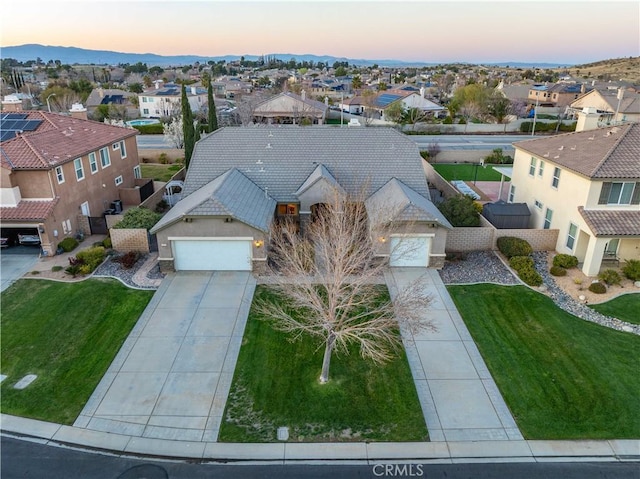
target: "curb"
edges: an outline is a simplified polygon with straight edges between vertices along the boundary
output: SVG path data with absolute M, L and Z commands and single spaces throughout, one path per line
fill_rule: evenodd
M 330 463 L 371 464 L 386 462 L 453 463 L 506 462 L 640 462 L 640 440 L 635 439 L 555 441 L 533 440 L 511 441 L 378 443 L 262 443 L 258 444 L 179 441 L 130 436 L 91 430 L 2 414 L 0 418 L 2 435 L 15 438 L 40 442 L 52 446 L 64 446 L 77 448 L 96 453 L 111 453 L 126 456 L 209 462 L 255 462 L 279 464 L 314 462 Z

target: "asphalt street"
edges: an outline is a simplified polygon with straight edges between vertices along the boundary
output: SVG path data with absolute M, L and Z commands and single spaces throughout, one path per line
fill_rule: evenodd
M 47 445 L 37 442 L 3 436 L 1 440 L 1 478 L 6 479 L 22 478 L 43 479 L 201 479 L 209 478 L 236 479 L 351 478 L 375 479 L 381 477 L 445 479 L 522 479 L 638 479 L 640 475 L 640 464 L 615 462 L 595 463 L 580 462 L 568 463 L 526 463 L 470 464 L 366 464 L 356 465 L 323 463 L 315 464 L 227 464 L 198 461 L 182 462 L 120 456 Z

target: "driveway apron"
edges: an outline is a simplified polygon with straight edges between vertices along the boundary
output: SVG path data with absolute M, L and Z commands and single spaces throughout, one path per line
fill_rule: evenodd
M 436 332 L 425 331 L 414 336 L 408 331 L 402 330 L 403 340 L 430 436 L 431 441 L 523 440 L 522 436 L 511 414 L 437 271 L 425 268 L 393 268 L 385 275 L 392 299 L 400 291 L 416 281 L 420 281 L 421 287 L 433 300 L 424 314 L 437 328 Z
M 94 430 L 151 438 L 191 441 L 216 441 L 255 287 L 255 280 L 249 272 L 179 272 L 167 276 L 154 296 L 73 426 Z

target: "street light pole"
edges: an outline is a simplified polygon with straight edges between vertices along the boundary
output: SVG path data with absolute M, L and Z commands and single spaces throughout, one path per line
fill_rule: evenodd
M 48 106 L 48 112 L 51 113 L 51 109 L 49 99 L 57 94 L 53 93 L 46 98 L 47 108 Z
M 531 136 L 534 136 L 536 123 L 537 118 L 538 102 L 538 98 L 536 98 L 536 102 L 534 110 L 534 116 L 532 130 Z

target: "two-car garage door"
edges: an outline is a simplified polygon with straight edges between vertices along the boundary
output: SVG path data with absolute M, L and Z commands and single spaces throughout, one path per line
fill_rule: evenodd
M 172 241 L 174 258 L 174 266 L 177 271 L 200 270 L 210 271 L 219 270 L 252 271 L 252 241 L 248 239 L 233 239 L 227 240 L 215 239 L 192 240 L 188 239 L 177 239 Z
M 429 264 L 429 257 L 431 246 L 431 236 L 421 235 L 404 235 L 402 236 L 392 236 L 390 244 L 390 266 L 395 267 L 427 267 Z

